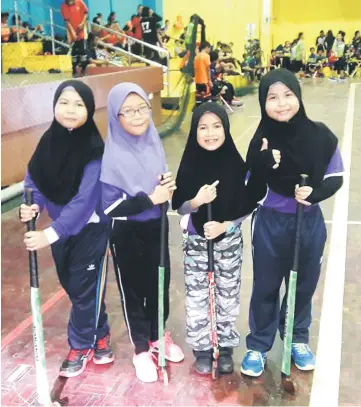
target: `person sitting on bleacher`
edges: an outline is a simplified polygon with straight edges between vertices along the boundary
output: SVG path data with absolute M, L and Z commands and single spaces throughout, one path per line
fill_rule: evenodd
M 27 42 L 34 42 L 41 41 L 43 40 L 42 36 L 44 35 L 44 29 L 42 25 L 38 25 L 34 28 L 31 28 L 29 23 L 27 22 L 23 22 L 22 27 L 26 30 L 25 34 L 24 39 Z
M 318 66 L 317 62 L 318 58 L 317 54 L 315 53 L 315 49 L 316 48 L 312 47 L 310 49 L 310 54 L 307 61 L 306 74 L 307 77 L 310 77 L 314 75 L 316 71 Z
M 10 39 L 11 31 L 9 25 L 8 27 L 8 23 L 9 13 L 5 12 L 2 12 L 1 15 L 1 43 L 8 43 Z
M 249 78 L 249 82 L 253 82 L 255 78 L 255 72 L 256 72 L 255 68 L 250 66 L 250 59 L 247 54 L 243 54 L 243 60 L 241 63 L 241 68 L 243 73 Z
M 10 42 L 17 42 L 21 42 L 25 41 L 26 29 L 22 27 L 22 21 L 20 16 L 18 14 L 17 19 L 15 14 L 12 18 L 12 25 L 11 29 Z
M 277 56 L 277 51 L 273 49 L 271 51 L 270 63 L 269 64 L 269 69 L 272 70 L 279 68 L 280 68 L 281 64 L 281 60 L 279 56 Z
M 361 68 L 361 48 L 358 53 L 358 51 L 353 44 L 349 48 L 346 53 L 347 68 L 347 72 L 350 77 L 353 77 L 356 73 L 359 68 Z
M 323 77 L 324 75 L 323 69 L 328 65 L 328 60 L 326 54 L 326 50 L 319 49 L 317 53 L 317 57 L 316 64 L 317 62 L 316 72 L 316 76 L 318 76 Z
M 87 49 L 88 63 L 87 68 L 91 67 L 95 67 L 108 66 L 110 57 L 111 56 L 106 53 L 101 45 L 98 45 L 98 37 L 92 33 L 89 33 L 87 41 Z
M 223 75 L 224 71 L 219 63 L 219 55 L 217 51 L 211 51 L 210 56 L 211 66 L 210 64 L 211 79 L 213 86 L 211 90 L 211 96 L 215 97 L 220 95 L 227 103 L 233 106 L 242 106 L 243 104 L 240 99 L 236 98 L 234 89 L 233 85 L 229 82 L 224 80 Z

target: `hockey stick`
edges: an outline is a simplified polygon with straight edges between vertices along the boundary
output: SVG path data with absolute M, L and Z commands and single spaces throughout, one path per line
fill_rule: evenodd
M 207 240 L 208 262 L 208 271 L 209 293 L 210 312 L 211 328 L 211 335 L 213 352 L 212 375 L 213 380 L 219 378 L 219 369 L 218 362 L 219 354 L 218 337 L 217 330 L 216 307 L 215 290 L 214 265 L 214 255 L 213 240 Z M 212 208 L 211 203 L 207 203 L 207 220 L 208 222 L 212 221 Z
M 43 327 L 41 309 L 41 303 L 39 289 L 37 254 L 36 251 L 29 251 L 30 290 L 31 302 L 31 309 L 33 325 L 32 331 L 33 335 L 34 352 L 36 373 L 36 381 L 38 400 L 40 404 L 47 406 L 52 405 L 50 395 L 48 380 L 47 376 Z M 31 206 L 33 203 L 33 193 L 32 189 L 25 189 L 25 202 L 27 206 Z M 34 218 L 27 223 L 27 231 L 36 231 L 35 219 Z
M 299 259 L 302 221 L 304 205 L 300 203 L 297 204 L 296 221 L 296 230 L 293 263 L 289 278 L 285 323 L 284 331 L 283 346 L 282 371 L 282 383 L 285 390 L 291 393 L 296 392 L 296 384 L 291 377 L 291 349 L 293 336 L 294 320 L 295 306 L 297 283 L 297 276 L 299 265 Z M 301 174 L 300 188 L 301 187 L 306 185 L 308 176 L 304 174 Z
M 160 369 L 160 377 L 162 377 L 165 385 L 168 385 L 168 376 L 166 368 L 165 353 L 164 330 L 164 288 L 166 257 L 166 221 L 167 213 L 166 215 L 167 208 L 165 203 L 160 205 L 161 215 L 161 225 L 160 248 L 160 262 L 158 272 L 158 334 L 159 340 L 158 365 Z

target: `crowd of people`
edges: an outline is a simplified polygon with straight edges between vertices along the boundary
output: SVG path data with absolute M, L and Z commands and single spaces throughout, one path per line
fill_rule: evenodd
M 162 18 L 148 7 L 139 5 L 135 13 L 122 27 L 113 10 L 104 22 L 102 13 L 97 14 L 92 21 L 90 33 L 87 33 L 88 8 L 82 0 L 64 0 L 61 10 L 67 29 L 67 42 L 71 44 L 73 76 L 83 75 L 88 64 L 100 66 L 108 64 L 110 60 L 121 62 L 121 54 L 116 51 L 120 48 L 153 61 L 165 64 L 167 59 L 162 52 L 142 45 L 139 41 L 163 48 L 174 49 L 174 56 L 182 59 L 180 67 L 184 66 L 189 58 L 189 52 L 193 34 L 194 20 L 193 15 L 187 26 L 181 25 L 182 31 L 179 38 L 171 38 L 168 34 L 171 22 L 166 19 L 162 28 L 161 24 Z M 233 43 L 218 42 L 207 49 L 206 53 L 211 55 L 209 63 L 213 79 L 219 78 L 223 80 L 226 75 L 243 75 L 251 82 L 258 80 L 268 71 L 282 67 L 294 72 L 299 77 L 324 76 L 324 68 L 329 67 L 331 71 L 330 80 L 343 79 L 354 74 L 361 65 L 361 38 L 360 31 L 356 31 L 351 41 L 346 42 L 346 33 L 341 30 L 334 36 L 331 29 L 326 33 L 321 30 L 315 42 L 315 46 L 311 47 L 307 56 L 304 43 L 304 33 L 300 33 L 294 41 L 287 41 L 273 49 L 269 61 L 264 61 L 260 43 L 258 39 L 248 39 L 241 59 L 233 54 Z M 32 29 L 27 22 L 22 22 L 20 15 L 12 16 L 12 26 L 8 25 L 9 13 L 3 12 L 1 16 L 2 24 L 2 42 L 31 41 L 41 41 L 44 30 L 40 24 Z M 230 99 L 231 92 L 225 92 L 229 103 L 239 103 L 234 99 Z M 201 51 L 199 42 L 196 49 L 196 54 L 204 52 L 204 46 Z
M 313 76 L 323 76 L 323 72 L 325 67 L 331 68 L 331 80 L 336 80 L 338 75 L 340 80 L 344 79 L 348 76 L 352 76 L 356 69 L 360 66 L 361 60 L 361 36 L 360 31 L 356 31 L 351 41 L 347 44 L 346 37 L 346 33 L 341 30 L 334 36 L 332 30 L 328 31 L 326 36 L 322 29 L 319 35 L 316 39 L 315 46 L 310 48 L 308 56 L 307 57 L 304 42 L 304 34 L 301 32 L 293 42 L 286 41 L 284 45 L 280 44 L 276 49 L 272 50 L 270 64 L 271 70 L 282 66 L 283 67 L 291 70 L 301 77 L 305 75 L 309 77 Z
M 20 15 L 13 15 L 11 19 L 11 24 L 9 24 L 9 12 L 1 12 L 1 43 L 27 42 L 42 41 L 42 37 L 44 34 L 44 29 L 41 24 L 31 27 L 29 23 L 25 21 L 23 22 Z

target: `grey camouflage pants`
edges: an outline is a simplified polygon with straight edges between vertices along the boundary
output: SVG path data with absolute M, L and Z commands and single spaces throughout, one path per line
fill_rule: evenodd
M 217 327 L 219 346 L 224 347 L 238 347 L 240 343 L 240 336 L 235 327 L 236 319 L 239 313 L 240 303 L 241 267 L 242 263 L 243 241 L 241 230 L 239 226 L 234 232 L 225 236 L 223 240 L 214 244 L 215 279 L 216 285 L 216 305 Z M 211 334 L 211 327 L 209 311 L 208 270 L 207 240 L 197 235 L 190 235 L 183 233 L 183 242 L 186 293 L 186 326 L 187 334 L 186 341 L 194 350 L 201 351 L 212 349 Z

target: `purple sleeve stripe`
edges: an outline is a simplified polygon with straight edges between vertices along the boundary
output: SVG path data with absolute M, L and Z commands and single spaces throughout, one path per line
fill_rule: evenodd
M 331 174 L 335 174 L 342 175 L 342 174 L 344 170 L 343 162 L 340 150 L 337 148 L 331 159 L 326 171 L 326 176 Z

